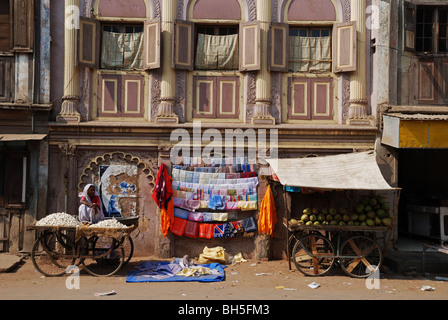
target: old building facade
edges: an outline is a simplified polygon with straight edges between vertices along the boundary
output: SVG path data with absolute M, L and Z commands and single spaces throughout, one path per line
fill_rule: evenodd
M 38 218 L 39 214 L 46 212 L 46 204 L 48 177 L 48 142 L 47 138 L 49 114 L 52 108 L 50 96 L 50 1 L 43 0 L 39 1 L 25 0 L 21 1 L 5 0 L 0 2 L 0 252 L 29 252 L 34 242 L 34 234 L 26 231 L 26 227 Z
M 374 149 L 378 130 L 377 101 L 372 102 L 372 58 L 370 43 L 371 31 L 367 26 L 369 0 L 233 0 L 229 1 L 207 0 L 67 0 L 51 2 L 51 100 L 54 104 L 51 115 L 48 140 L 49 160 L 47 213 L 64 211 L 76 215 L 79 203 L 78 194 L 87 183 L 94 183 L 108 202 L 105 207 L 109 213 L 118 211 L 125 215 L 140 215 L 139 226 L 133 235 L 137 254 L 165 257 L 187 254 L 196 255 L 206 246 L 222 245 L 231 253 L 243 252 L 244 256 L 255 258 L 282 258 L 284 254 L 284 227 L 279 223 L 272 239 L 256 234 L 230 239 L 208 240 L 170 235 L 164 238 L 160 229 L 159 211 L 150 195 L 161 163 L 173 168 L 170 152 L 179 139 L 170 137 L 175 129 L 183 129 L 192 135 L 199 122 L 203 135 L 210 128 L 225 136 L 227 130 L 236 130 L 274 133 L 279 137 L 276 151 L 281 158 L 334 154 Z M 267 181 L 259 177 L 257 191 L 259 204 L 264 196 Z M 267 155 L 275 149 L 269 143 L 256 150 Z M 279 222 L 283 216 L 281 197 L 276 197 Z M 275 187 L 274 194 L 281 194 L 281 188 Z M 257 217 L 258 210 L 246 214 Z
M 448 237 L 448 218 L 446 214 L 448 194 L 445 182 L 448 176 L 448 172 L 445 164 L 448 158 L 447 88 L 448 64 L 447 38 L 448 8 L 446 1 L 378 1 L 381 11 L 380 28 L 373 37 L 376 43 L 373 68 L 377 75 L 375 81 L 380 127 L 378 148 L 386 160 L 384 165 L 392 183 L 403 189 L 398 220 L 397 233 L 404 239 L 422 239 L 438 241 L 446 241 Z M 380 64 L 385 64 L 386 68 L 381 68 Z

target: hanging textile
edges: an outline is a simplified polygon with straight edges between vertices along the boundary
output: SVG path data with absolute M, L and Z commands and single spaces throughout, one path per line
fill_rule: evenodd
M 305 72 L 303 73 L 311 72 L 315 73 L 324 72 L 331 72 L 331 37 L 310 37 L 290 36 L 290 45 L 289 50 L 290 54 L 289 67 L 290 71 L 295 72 Z
M 275 204 L 272 192 L 270 185 L 268 185 L 266 193 L 262 201 L 260 211 L 258 225 L 258 229 L 261 234 L 263 233 L 272 237 L 273 235 L 274 228 L 277 222 L 277 216 Z
M 238 45 L 238 35 L 236 34 L 222 36 L 218 36 L 202 34 L 198 34 L 198 42 L 196 54 L 195 66 L 197 69 L 212 70 L 222 69 L 229 70 L 238 69 L 239 64 Z
M 102 46 L 101 67 L 102 69 L 123 70 L 137 70 L 142 69 L 143 53 L 143 33 L 118 33 L 103 31 Z
M 165 164 L 162 163 L 159 170 L 155 184 L 152 196 L 153 199 L 161 210 L 161 228 L 165 238 L 170 228 L 174 223 L 174 211 L 173 200 L 172 179 L 169 175 Z

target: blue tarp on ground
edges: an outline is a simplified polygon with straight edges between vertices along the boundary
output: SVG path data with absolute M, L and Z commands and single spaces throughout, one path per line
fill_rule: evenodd
M 161 262 L 145 261 L 135 270 L 129 272 L 127 276 L 126 282 L 131 283 L 154 282 L 217 282 L 225 280 L 225 273 L 224 269 L 226 266 L 216 263 L 200 265 L 196 267 L 202 267 L 209 268 L 212 274 L 208 275 L 192 276 L 188 277 L 175 275 L 175 274 L 183 269 L 178 264 L 167 262 Z

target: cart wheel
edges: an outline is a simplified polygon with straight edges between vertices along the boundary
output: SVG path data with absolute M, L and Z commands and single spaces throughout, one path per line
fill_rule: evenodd
M 122 267 L 128 264 L 131 259 L 133 255 L 134 250 L 134 246 L 132 238 L 129 236 L 130 237 L 126 237 L 123 243 L 124 255 L 124 262 L 122 266 Z
M 39 272 L 48 277 L 53 277 L 65 275 L 67 269 L 70 265 L 74 265 L 75 259 L 75 247 L 71 239 L 64 234 L 51 232 L 45 232 L 39 236 L 39 238 L 34 243 L 31 254 L 31 258 L 34 266 Z
M 114 274 L 122 267 L 124 260 L 124 249 L 120 246 L 118 241 L 112 238 L 100 236 L 89 239 L 86 243 L 83 249 L 83 255 L 88 257 L 85 257 L 82 262 L 83 266 L 88 273 L 94 276 L 110 276 Z
M 333 267 L 335 259 L 334 254 L 335 251 L 333 246 L 329 239 L 320 234 L 308 234 L 299 239 L 294 246 L 292 253 L 292 258 L 297 269 L 304 274 L 310 276 L 321 276 L 325 274 Z
M 372 275 L 375 271 L 379 269 L 382 262 L 382 252 L 374 240 L 365 236 L 356 236 L 345 241 L 341 248 L 341 260 L 340 258 L 341 267 L 345 273 L 354 278 L 366 278 Z

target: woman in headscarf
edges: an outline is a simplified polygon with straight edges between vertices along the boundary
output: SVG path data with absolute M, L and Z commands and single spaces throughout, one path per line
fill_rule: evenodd
M 82 222 L 87 222 L 93 224 L 98 222 L 104 220 L 104 215 L 103 213 L 101 201 L 99 196 L 95 189 L 95 186 L 92 184 L 87 184 L 84 189 L 82 193 L 79 193 L 80 201 L 81 204 L 79 208 L 79 220 Z

